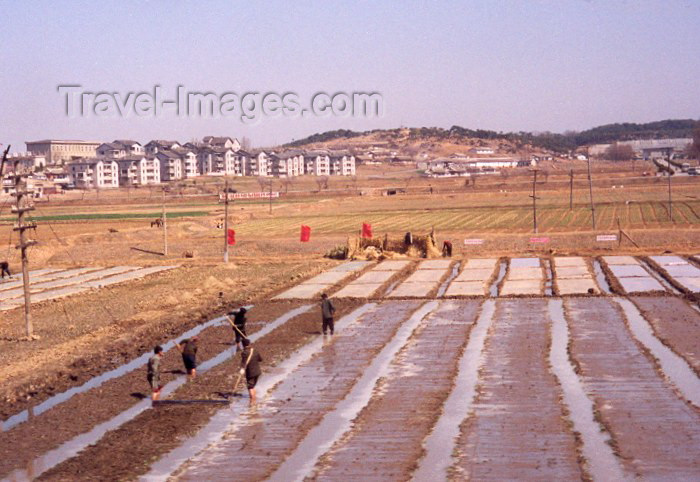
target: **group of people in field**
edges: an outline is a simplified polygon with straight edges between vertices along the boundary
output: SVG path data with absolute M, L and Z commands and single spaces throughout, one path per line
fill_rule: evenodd
M 246 307 L 242 307 L 227 314 L 227 318 L 231 324 L 234 334 L 235 345 L 241 356 L 238 379 L 245 376 L 247 389 L 251 406 L 256 403 L 256 395 L 255 388 L 262 373 L 261 364 L 263 359 L 259 351 L 253 345 L 246 331 Z M 153 354 L 150 358 L 147 365 L 147 380 L 151 388 L 153 401 L 158 401 L 163 387 L 160 376 L 161 372 L 161 360 L 164 355 L 163 348 L 158 344 L 153 350 Z M 197 335 L 180 341 L 176 346 L 180 352 L 187 376 L 191 380 L 195 378 L 197 365 L 196 359 L 199 340 Z M 324 292 L 321 297 L 322 335 L 334 335 L 334 315 L 336 308 Z

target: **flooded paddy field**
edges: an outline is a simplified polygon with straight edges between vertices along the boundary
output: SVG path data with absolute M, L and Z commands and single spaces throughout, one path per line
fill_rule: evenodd
M 7 418 L 1 436 L 0 478 L 11 480 L 81 480 L 112 479 L 172 480 L 458 480 L 508 479 L 569 480 L 576 479 L 615 480 L 636 478 L 687 480 L 700 479 L 700 381 L 700 310 L 679 290 L 611 291 L 607 279 L 624 288 L 639 278 L 657 280 L 656 263 L 647 265 L 632 257 L 604 257 L 604 273 L 598 259 L 556 256 L 551 258 L 473 259 L 348 264 L 308 282 L 310 299 L 273 300 L 258 304 L 250 311 L 249 332 L 264 359 L 256 406 L 250 406 L 245 388 L 231 395 L 240 359 L 232 345 L 232 330 L 224 319 L 212 319 L 197 331 L 202 342 L 201 375 L 187 383 L 177 351 L 166 343 L 165 399 L 180 401 L 228 401 L 221 405 L 187 403 L 151 408 L 141 360 L 43 408 Z M 317 285 L 325 284 L 338 293 L 351 286 L 358 296 L 337 296 L 336 334 L 321 336 Z M 657 259 L 658 266 L 679 266 L 680 260 Z M 475 283 L 474 292 L 464 292 L 465 283 Z

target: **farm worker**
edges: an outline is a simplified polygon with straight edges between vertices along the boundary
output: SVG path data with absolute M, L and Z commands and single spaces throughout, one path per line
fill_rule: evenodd
M 153 350 L 154 354 L 149 360 L 147 366 L 147 379 L 152 389 L 152 400 L 154 401 L 158 400 L 162 387 L 160 383 L 160 362 L 163 355 L 163 350 L 160 345 L 156 345 Z
M 241 375 L 245 374 L 250 401 L 250 405 L 254 405 L 256 401 L 255 387 L 261 372 L 260 364 L 263 360 L 259 352 L 254 349 L 249 339 L 244 337 L 242 341 L 243 346 L 243 350 L 241 353 L 241 366 L 240 371 Z
M 246 315 L 247 311 L 245 307 L 241 307 L 240 309 L 234 312 L 229 313 L 229 316 L 234 315 L 233 329 L 235 336 L 235 341 L 237 349 L 241 350 L 241 341 L 245 339 L 247 336 L 245 325 L 246 325 Z
M 322 330 L 324 335 L 326 335 L 328 330 L 332 336 L 334 333 L 334 322 L 333 315 L 336 311 L 334 306 L 328 297 L 326 293 L 321 294 L 322 302 L 321 300 L 322 322 Z
M 443 242 L 442 255 L 444 257 L 451 257 L 452 255 L 452 242 L 447 240 Z
M 198 337 L 196 336 L 191 338 L 182 340 L 177 346 L 178 350 L 181 352 L 184 365 L 187 373 L 191 380 L 196 377 L 196 358 Z
M 0 263 L 0 268 L 2 272 L 2 278 L 4 279 L 6 273 L 8 277 L 12 277 L 9 268 L 9 264 L 7 261 L 3 261 L 1 262 Z

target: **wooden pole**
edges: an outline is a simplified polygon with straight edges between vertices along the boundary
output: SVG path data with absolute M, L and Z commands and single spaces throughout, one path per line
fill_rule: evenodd
M 594 231 L 596 228 L 595 210 L 593 198 L 592 183 L 591 169 L 590 160 L 590 155 L 587 156 L 588 172 L 589 189 L 590 207 L 592 215 L 592 224 Z
M 167 216 L 165 208 L 165 199 L 166 195 L 165 188 L 163 188 L 162 193 L 162 211 L 163 233 L 163 253 L 166 257 L 168 254 L 168 249 L 167 228 Z
M 226 264 L 229 260 L 228 243 L 228 207 L 229 203 L 228 196 L 228 181 L 226 178 L 224 186 L 224 197 L 225 201 L 224 202 L 225 206 L 224 221 L 224 261 Z
M 272 179 L 270 179 L 269 184 L 269 212 L 271 215 L 272 211 Z
M 534 176 L 533 177 L 532 194 L 533 204 L 533 217 L 534 233 L 537 234 L 538 232 L 537 222 L 536 199 L 536 192 L 537 172 L 538 172 L 536 168 L 533 172 Z
M 669 218 L 673 223 L 672 208 L 672 195 L 671 182 L 672 174 L 674 170 L 671 166 L 670 159 L 670 153 L 667 158 L 668 170 L 667 175 L 668 173 L 668 208 Z
M 27 249 L 31 246 L 36 244 L 36 241 L 26 239 L 26 230 L 36 228 L 36 224 L 32 222 L 29 223 L 25 222 L 25 213 L 36 209 L 29 205 L 26 196 L 31 194 L 22 176 L 19 172 L 19 160 L 14 161 L 14 183 L 16 203 L 13 209 L 17 214 L 17 225 L 12 229 L 19 232 L 20 243 L 17 247 L 21 252 L 21 258 L 23 278 L 24 305 L 25 327 L 26 337 L 33 340 L 33 327 L 30 308 L 31 304 L 31 299 Z
M 570 169 L 570 174 L 569 172 L 570 180 L 570 205 L 569 210 L 571 211 L 573 208 L 573 182 L 574 176 L 573 169 Z

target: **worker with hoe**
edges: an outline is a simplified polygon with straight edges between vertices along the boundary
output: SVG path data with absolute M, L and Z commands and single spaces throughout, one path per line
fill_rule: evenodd
M 189 339 L 185 339 L 176 345 L 179 351 L 181 352 L 186 371 L 190 379 L 194 379 L 196 375 L 196 355 L 198 348 L 197 344 L 199 337 L 195 336 Z
M 325 336 L 328 330 L 332 336 L 334 333 L 334 321 L 333 316 L 336 310 L 334 306 L 326 293 L 321 294 L 322 302 L 321 300 L 322 322 L 322 331 Z
M 149 360 L 147 366 L 147 379 L 152 391 L 152 401 L 157 401 L 159 397 L 162 386 L 160 383 L 160 362 L 163 355 L 163 350 L 160 345 L 156 345 L 153 350 L 154 355 Z
M 241 307 L 239 310 L 229 313 L 229 316 L 233 316 L 234 320 L 232 326 L 235 336 L 235 341 L 237 349 L 240 350 L 241 348 L 241 342 L 247 337 L 246 328 L 245 326 L 247 321 L 246 316 L 247 311 L 245 307 Z
M 260 366 L 260 364 L 263 360 L 260 354 L 251 344 L 250 340 L 247 338 L 242 338 L 243 350 L 241 353 L 241 364 L 240 373 L 241 375 L 245 374 L 248 392 L 249 391 L 250 405 L 254 405 L 256 402 L 256 398 L 255 387 L 262 372 Z

